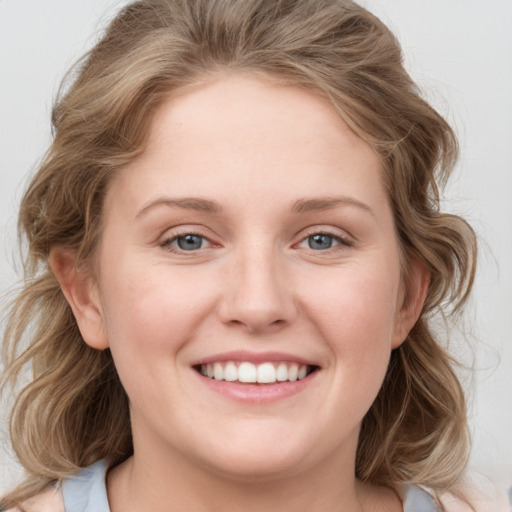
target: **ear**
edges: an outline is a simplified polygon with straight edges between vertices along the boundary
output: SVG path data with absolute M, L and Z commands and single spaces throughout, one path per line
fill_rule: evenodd
M 73 249 L 61 247 L 53 247 L 50 253 L 49 264 L 51 269 L 58 281 L 65 297 L 71 308 L 84 341 L 90 346 L 98 350 L 104 350 L 109 346 L 106 334 L 104 319 L 97 287 L 89 272 L 77 266 L 77 253 Z
M 392 343 L 392 349 L 396 348 L 402 344 L 420 316 L 427 294 L 431 276 L 425 265 L 417 259 L 412 259 L 406 281 L 403 285 L 404 289 L 402 294 L 401 303 L 397 312 L 395 327 Z

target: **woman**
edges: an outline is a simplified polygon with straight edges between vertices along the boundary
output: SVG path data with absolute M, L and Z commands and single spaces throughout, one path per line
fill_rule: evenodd
M 31 510 L 262 510 L 270 506 L 279 510 L 421 511 L 443 510 L 467 462 L 468 444 L 464 396 L 447 353 L 432 332 L 427 319 L 444 304 L 458 312 L 472 288 L 476 251 L 473 231 L 463 219 L 440 212 L 437 185 L 446 181 L 458 151 L 453 133 L 444 120 L 422 100 L 404 69 L 397 40 L 377 18 L 352 2 L 329 0 L 272 1 L 148 0 L 126 6 L 84 60 L 76 79 L 54 107 L 55 141 L 22 200 L 20 224 L 28 239 L 27 283 L 13 307 L 6 337 L 7 381 L 15 382 L 23 365 L 32 364 L 35 379 L 20 393 L 12 414 L 12 444 L 29 477 L 1 502 L 3 506 Z M 21 339 L 31 326 L 29 348 L 23 351 Z

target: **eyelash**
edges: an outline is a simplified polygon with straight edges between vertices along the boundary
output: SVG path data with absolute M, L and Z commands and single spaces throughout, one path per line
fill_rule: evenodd
M 170 252 L 180 254 L 193 253 L 215 245 L 208 237 L 201 233 L 193 230 L 184 230 L 175 234 L 171 237 L 164 239 L 159 245 Z M 303 237 L 294 247 L 298 247 L 302 244 L 307 243 L 308 245 L 307 249 L 317 253 L 328 252 L 332 252 L 338 250 L 342 250 L 353 246 L 354 242 L 347 237 L 342 236 L 338 234 L 333 233 L 328 230 L 312 230 Z M 188 236 L 193 236 L 201 238 L 202 243 L 207 242 L 208 246 L 206 247 L 201 246 L 200 248 L 187 250 L 175 246 L 179 239 L 183 239 Z M 309 240 L 315 236 L 324 236 L 330 238 L 338 244 L 333 247 L 329 247 L 325 249 L 316 250 L 309 246 Z
M 316 253 L 323 253 L 331 252 L 348 248 L 353 247 L 354 242 L 350 239 L 337 233 L 336 234 L 328 230 L 323 230 L 313 229 L 308 233 L 301 240 L 297 245 L 298 246 L 305 243 L 309 244 L 309 240 L 313 237 L 318 235 L 328 237 L 335 241 L 338 245 L 321 250 L 314 250 L 311 246 L 306 248 Z
M 184 230 L 181 232 L 179 232 L 170 237 L 163 240 L 160 244 L 161 247 L 173 253 L 183 254 L 196 252 L 206 247 L 201 247 L 196 250 L 190 250 L 182 249 L 173 245 L 175 242 L 177 243 L 179 239 L 182 239 L 188 236 L 193 236 L 200 237 L 204 243 L 205 240 L 211 246 L 215 245 L 210 239 L 203 234 L 192 230 Z

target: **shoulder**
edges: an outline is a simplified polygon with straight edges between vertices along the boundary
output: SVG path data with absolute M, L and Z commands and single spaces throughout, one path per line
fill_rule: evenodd
M 428 489 L 414 485 L 405 485 L 399 493 L 403 503 L 403 511 L 406 512 L 440 512 L 439 511 L 432 493 Z
M 23 502 L 20 507 L 8 509 L 4 512 L 65 512 L 64 504 L 61 490 L 53 485 L 45 491 Z
M 24 501 L 17 507 L 9 509 L 3 512 L 64 512 L 68 510 L 74 512 L 109 512 L 105 480 L 107 465 L 105 461 L 101 460 L 90 466 L 82 469 L 75 475 L 67 479 Z
M 441 510 L 445 512 L 512 512 L 506 493 L 502 491 L 488 479 L 480 475 L 473 473 L 459 481 L 450 491 L 436 495 L 431 489 L 413 485 L 406 485 L 400 494 L 402 499 L 404 512 L 437 512 Z
M 71 478 L 62 482 L 62 492 L 65 509 L 74 512 L 110 512 L 108 502 L 106 487 L 106 475 L 108 467 L 105 460 L 101 460 L 92 465 L 82 469 L 78 474 Z
M 446 512 L 510 512 L 511 510 L 509 502 L 506 493 L 484 476 L 473 473 L 469 476 L 466 476 L 452 491 L 441 495 L 440 499 Z

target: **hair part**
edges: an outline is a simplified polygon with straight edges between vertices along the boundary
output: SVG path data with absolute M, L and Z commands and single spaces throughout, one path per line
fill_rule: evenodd
M 232 72 L 255 73 L 316 92 L 327 98 L 346 123 L 380 155 L 399 240 L 405 283 L 412 260 L 418 260 L 432 275 L 422 316 L 402 345 L 393 351 L 383 387 L 363 421 L 356 461 L 357 477 L 367 482 L 390 485 L 421 482 L 439 492 L 452 487 L 466 464 L 469 446 L 464 395 L 453 368 L 455 362 L 430 331 L 429 319 L 436 311 L 461 310 L 471 289 L 475 271 L 476 245 L 473 230 L 463 219 L 440 211 L 438 185 L 444 184 L 457 157 L 457 141 L 447 122 L 424 101 L 403 66 L 401 50 L 394 36 L 375 16 L 349 0 L 142 0 L 126 6 L 112 22 L 101 40 L 78 65 L 74 82 L 57 98 L 52 117 L 55 139 L 23 198 L 19 218 L 20 236 L 28 241 L 25 284 L 10 310 L 3 351 L 6 370 L 2 386 L 19 382 L 25 367 L 31 366 L 34 378 L 19 392 L 11 417 L 11 437 L 15 452 L 27 472 L 27 480 L 0 503 L 10 505 L 37 493 L 51 481 L 64 479 L 82 467 L 104 458 L 114 465 L 132 455 L 128 399 L 120 383 L 109 349 L 100 353 L 84 344 L 70 309 L 48 264 L 51 249 L 60 245 L 77 250 L 79 269 L 87 271 L 100 238 L 104 196 L 113 175 L 143 152 L 153 113 L 169 94 L 219 73 Z

